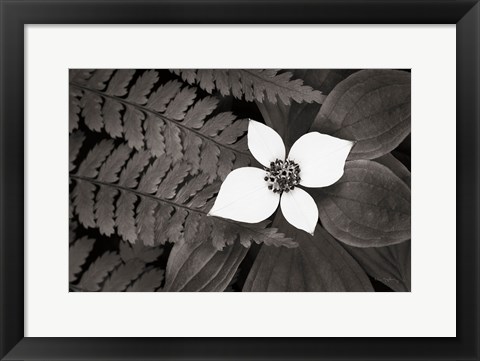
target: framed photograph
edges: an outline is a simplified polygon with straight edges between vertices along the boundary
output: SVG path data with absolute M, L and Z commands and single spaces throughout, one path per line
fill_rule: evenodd
M 287 360 L 317 359 L 478 360 L 478 166 L 480 6 L 477 1 L 389 2 L 350 1 L 260 2 L 75 1 L 2 1 L 1 200 L 0 356 L 2 360 L 188 359 Z
M 69 69 L 69 146 L 70 208 L 69 287 L 71 292 L 155 292 L 224 292 L 337 292 L 410 291 L 410 166 L 411 70 L 373 69 L 353 70 L 335 69 L 180 69 Z M 394 266 L 391 271 L 376 265 L 385 258 Z

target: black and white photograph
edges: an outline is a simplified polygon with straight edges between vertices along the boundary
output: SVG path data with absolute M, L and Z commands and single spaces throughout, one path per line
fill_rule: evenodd
M 69 292 L 411 292 L 411 74 L 410 69 L 69 69 Z
M 0 93 L 0 361 L 75 360 L 129 360 L 346 361 L 479 360 L 479 350 L 480 148 L 480 0 L 389 1 L 385 0 L 245 1 L 85 0 L 25 1 L 1 0 Z

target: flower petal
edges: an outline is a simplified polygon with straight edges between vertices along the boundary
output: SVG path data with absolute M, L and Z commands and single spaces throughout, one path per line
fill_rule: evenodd
M 285 160 L 285 147 L 282 139 L 276 131 L 269 127 L 259 122 L 250 119 L 248 130 L 248 146 L 250 151 L 253 155 L 263 166 L 268 167 L 272 161 L 278 159 Z
M 222 184 L 218 195 L 212 208 L 209 213 L 210 216 L 216 216 L 220 217 L 248 223 L 256 223 L 264 220 L 270 216 L 278 207 L 280 196 L 268 189 L 268 184 L 264 181 L 265 171 L 261 169 L 252 167 L 244 167 L 233 170 L 226 178 Z
M 295 142 L 290 151 L 288 158 L 298 163 L 300 167 L 300 175 L 301 179 L 300 184 L 307 187 L 325 187 L 334 183 L 340 179 L 343 174 L 345 162 L 352 147 L 354 142 L 337 138 L 316 132 L 311 132 L 302 136 Z
M 311 234 L 314 232 L 318 219 L 318 209 L 316 204 L 312 197 L 305 191 L 297 187 L 292 191 L 282 194 L 280 203 L 282 212 L 285 218 L 290 224 Z

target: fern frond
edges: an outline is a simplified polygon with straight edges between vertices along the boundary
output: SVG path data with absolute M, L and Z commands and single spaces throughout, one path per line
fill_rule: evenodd
M 92 262 L 87 260 L 91 255 L 95 240 L 84 237 L 73 241 L 70 245 L 69 254 L 69 276 L 70 288 L 75 291 L 93 291 L 110 292 L 133 291 L 157 291 L 163 281 L 164 270 L 152 265 L 163 254 L 163 249 L 159 247 L 145 247 L 139 243 L 135 245 L 130 245 L 125 242 L 121 242 L 118 251 L 108 251 L 100 255 Z
M 80 84 L 85 84 L 87 80 L 91 77 L 94 70 L 95 69 L 70 69 L 69 74 L 69 81 L 72 82 L 72 81 L 76 82 Z
M 79 118 L 79 114 L 81 110 L 81 106 L 80 99 L 83 93 L 80 89 L 70 88 L 69 91 L 69 133 L 73 132 L 74 130 L 78 128 Z
M 146 97 L 150 92 L 155 83 L 158 81 L 158 73 L 153 70 L 148 70 L 143 73 L 138 79 L 137 81 L 132 87 L 129 93 L 128 92 L 127 100 L 133 103 L 142 105 L 146 103 L 148 99 Z
M 103 125 L 101 109 L 102 98 L 94 93 L 86 93 L 82 91 L 82 95 L 79 105 L 82 110 L 81 114 L 84 118 L 85 123 L 90 129 L 98 131 L 102 129 Z M 86 82 L 86 86 L 99 91 L 104 89 L 114 70 L 103 69 L 93 72 L 91 77 Z
M 102 292 L 115 292 L 124 291 L 128 285 L 138 278 L 142 273 L 145 267 L 144 263 L 138 260 L 134 259 L 120 265 L 114 272 L 113 272 L 109 278 L 107 278 L 102 288 Z
M 121 260 L 118 254 L 113 252 L 107 252 L 102 255 L 95 260 L 91 265 L 83 274 L 78 285 L 81 289 L 91 291 L 97 291 L 101 290 L 101 285 L 111 271 L 117 266 L 118 266 Z
M 292 100 L 298 103 L 302 102 L 313 103 L 322 103 L 325 97 L 320 91 L 312 89 L 310 86 L 305 85 L 301 79 L 292 79 L 293 74 L 287 71 L 280 73 L 278 70 L 272 69 L 176 69 L 170 70 L 181 78 L 190 85 L 197 85 L 210 94 L 217 89 L 223 96 L 232 95 L 236 98 L 240 99 L 244 97 L 246 101 L 255 101 L 262 102 L 266 100 L 274 104 L 279 100 L 285 105 L 289 105 Z
M 118 69 L 115 73 L 111 79 L 106 90 L 106 94 L 114 96 L 122 96 L 126 95 L 128 91 L 127 88 L 132 78 L 136 71 L 129 69 Z
M 297 245 L 282 234 L 271 228 L 266 229 L 267 223 L 252 225 L 239 223 L 220 218 L 206 217 L 211 204 L 222 183 L 213 181 L 207 163 L 199 167 L 207 172 L 198 172 L 195 176 L 191 175 L 191 165 L 184 161 L 173 163 L 171 158 L 164 155 L 158 158 L 152 157 L 148 151 L 129 151 L 124 143 L 115 147 L 108 141 L 101 141 L 85 158 L 71 178 L 76 183 L 73 190 L 75 211 L 81 224 L 87 227 L 98 227 L 101 233 L 109 235 L 116 231 L 124 240 L 134 244 L 139 242 L 150 246 L 167 242 L 192 242 L 199 239 L 212 239 L 215 247 L 219 249 L 238 240 L 245 246 L 249 246 L 251 241 L 281 246 L 291 247 Z M 229 160 L 225 161 L 222 172 L 226 173 L 233 164 L 233 156 L 228 154 Z
M 179 91 L 175 97 L 169 102 L 164 113 L 165 117 L 175 120 L 179 121 L 183 120 L 186 114 L 188 107 L 192 105 L 196 96 L 196 92 L 194 88 L 186 87 Z
M 69 245 L 73 244 L 75 242 L 76 238 L 76 232 L 78 225 L 78 223 L 74 220 L 70 220 L 69 225 Z
M 130 286 L 125 290 L 128 292 L 153 292 L 158 290 L 162 284 L 164 279 L 164 274 L 165 274 L 164 270 L 159 269 L 155 268 L 152 268 L 141 276 Z
M 86 85 L 94 89 L 100 90 L 104 90 L 106 86 L 107 83 L 111 77 L 114 71 L 113 69 L 99 69 L 101 70 L 96 70 L 90 73 L 93 74 L 86 81 Z
M 78 128 L 79 119 L 79 115 L 81 111 L 81 99 L 83 95 L 83 91 L 79 88 L 75 88 L 69 87 L 69 132 L 71 132 Z M 87 80 L 91 78 L 94 70 L 92 69 L 71 69 L 69 73 L 69 81 L 77 83 L 77 84 L 86 85 Z
M 125 105 L 125 112 L 123 118 L 123 130 L 125 138 L 128 142 L 129 146 L 138 150 L 143 148 L 144 142 L 144 136 L 142 126 L 143 122 L 145 119 L 145 115 L 143 112 L 129 104 Z M 90 129 L 95 130 L 91 126 Z
M 109 182 L 115 182 L 119 179 L 118 175 L 120 171 L 124 166 L 129 158 L 131 153 L 131 149 L 123 143 L 115 149 L 108 157 L 99 170 L 98 175 L 98 179 L 102 181 Z
M 72 208 L 70 213 L 75 213 L 79 216 L 79 221 L 87 228 L 95 226 L 94 205 L 95 207 L 94 197 L 94 193 L 96 189 L 95 185 L 91 183 L 78 179 L 74 189 L 72 193 L 73 201 Z M 72 218 L 73 214 L 69 217 Z
M 94 240 L 87 237 L 84 237 L 73 242 L 69 249 L 69 283 L 76 281 L 78 273 L 80 273 L 82 265 L 84 264 L 94 245 Z
M 149 246 L 153 246 L 155 243 L 154 239 L 155 239 L 154 229 L 155 227 L 155 211 L 157 204 L 152 200 L 148 198 L 140 196 L 141 200 L 137 208 L 136 221 L 138 236 L 139 239 L 142 240 L 145 245 Z
M 217 177 L 225 177 L 226 171 L 238 157 L 244 163 L 253 159 L 245 147 L 238 145 L 247 133 L 248 120 L 238 119 L 230 112 L 211 115 L 217 110 L 218 100 L 214 97 L 198 98 L 194 88 L 186 86 L 175 80 L 162 83 L 158 78 L 158 72 L 154 70 L 146 71 L 136 78 L 133 70 L 117 70 L 111 75 L 113 71 L 97 70 L 87 74 L 77 71 L 77 76 L 72 76 L 70 84 L 70 131 L 77 129 L 80 116 L 88 128 L 95 132 L 106 132 L 113 138 L 123 138 L 130 148 L 137 150 L 146 149 L 154 156 L 159 157 L 165 154 L 174 162 L 185 161 L 190 164 L 190 174 L 194 175 L 198 172 L 202 157 L 204 164 L 208 163 L 209 183 Z M 227 162 L 217 165 L 219 159 Z M 229 153 L 222 156 L 223 151 Z
M 98 173 L 98 170 L 105 160 L 110 154 L 114 147 L 113 141 L 109 140 L 103 140 L 93 148 L 88 154 L 85 160 L 81 164 L 79 168 L 79 173 L 83 174 L 86 177 L 96 177 Z
M 80 131 L 76 131 L 70 136 L 69 143 L 69 172 L 73 171 L 76 167 L 74 163 L 77 157 L 81 147 L 82 146 L 85 139 L 85 135 Z
M 217 98 L 207 97 L 196 102 L 187 112 L 183 121 L 184 124 L 189 126 L 194 129 L 201 129 L 207 116 L 213 113 L 216 108 L 218 104 Z M 213 119 L 210 123 L 214 123 Z M 232 122 L 236 119 L 232 119 L 231 122 Z
M 139 242 L 133 245 L 126 242 L 121 242 L 119 246 L 119 252 L 121 257 L 124 262 L 127 262 L 133 259 L 140 259 L 145 263 L 149 263 L 153 262 L 159 258 L 163 253 L 163 249 L 158 247 L 145 247 Z

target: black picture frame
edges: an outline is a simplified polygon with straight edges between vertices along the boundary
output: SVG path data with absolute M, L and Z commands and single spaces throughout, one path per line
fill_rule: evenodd
M 0 220 L 0 358 L 6 360 L 279 360 L 479 360 L 479 354 L 479 226 L 479 170 L 480 6 L 478 0 L 450 0 L 404 1 L 392 0 L 311 0 L 244 1 L 198 0 L 85 1 L 53 0 L 46 1 L 24 0 L 1 0 L 1 95 Z M 156 23 L 178 23 L 309 24 L 323 23 L 330 24 L 456 24 L 457 98 L 457 338 L 202 338 L 24 338 L 24 121 L 24 24 L 152 24 Z

